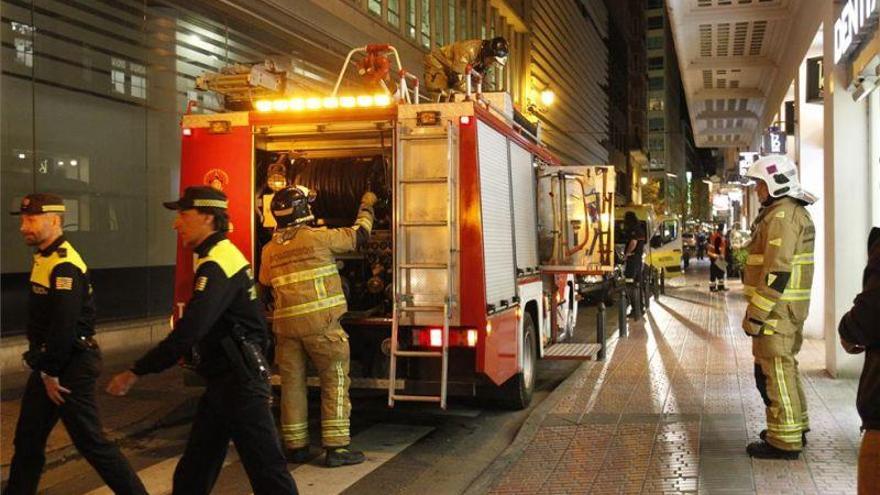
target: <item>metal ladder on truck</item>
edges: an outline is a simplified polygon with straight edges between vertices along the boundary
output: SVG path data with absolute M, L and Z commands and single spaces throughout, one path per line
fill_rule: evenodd
M 395 168 L 394 205 L 394 306 L 392 323 L 388 393 L 388 404 L 392 408 L 396 402 L 436 402 L 445 410 L 447 395 L 450 321 L 456 301 L 454 293 L 457 244 L 457 207 L 456 178 L 458 170 L 457 147 L 457 129 L 448 121 L 445 129 L 421 128 L 418 134 L 403 134 L 407 130 L 398 124 L 398 158 Z M 408 395 L 397 392 L 397 370 L 399 359 L 440 359 L 439 395 Z M 442 326 L 442 341 L 439 350 L 420 351 L 400 349 L 400 327 L 402 323 L 412 325 Z M 446 230 L 447 247 L 436 249 L 439 244 L 437 234 Z M 436 153 L 438 146 L 446 146 L 446 153 Z M 442 292 L 435 292 L 438 287 L 443 288 Z M 437 284 L 438 278 L 446 279 Z

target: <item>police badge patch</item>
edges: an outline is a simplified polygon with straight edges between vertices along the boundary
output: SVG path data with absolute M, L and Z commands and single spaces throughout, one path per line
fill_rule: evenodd
M 201 276 L 196 280 L 195 287 L 195 291 L 202 291 L 206 288 L 207 282 L 208 280 L 206 276 Z
M 72 290 L 73 280 L 71 277 L 57 277 L 56 280 L 55 289 L 60 290 Z

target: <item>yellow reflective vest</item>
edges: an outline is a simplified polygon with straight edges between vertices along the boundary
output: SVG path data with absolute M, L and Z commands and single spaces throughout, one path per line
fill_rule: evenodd
M 763 208 L 753 224 L 751 240 L 747 247 L 749 252 L 744 271 L 744 291 L 749 302 L 743 322 L 743 328 L 749 335 L 769 335 L 775 333 L 792 334 L 801 327 L 808 313 L 813 273 L 813 255 L 815 236 L 815 227 L 808 212 L 801 202 L 789 197 L 784 197 Z

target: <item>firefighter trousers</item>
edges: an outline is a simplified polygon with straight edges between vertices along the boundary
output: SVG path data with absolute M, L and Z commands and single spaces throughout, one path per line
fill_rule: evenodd
M 766 441 L 776 448 L 789 451 L 802 451 L 802 433 L 809 428 L 807 405 L 800 378 L 796 356 L 803 344 L 802 324 L 797 325 L 781 320 L 777 324 L 777 329 L 791 328 L 795 333 L 778 333 L 753 337 L 753 353 L 755 361 L 755 374 L 756 384 L 766 407 L 767 436 Z
M 307 359 L 311 361 L 318 373 L 321 391 L 321 416 L 322 446 L 327 447 L 347 446 L 350 442 L 350 416 L 351 406 L 349 398 L 350 380 L 349 376 L 350 352 L 347 334 L 340 328 L 330 328 L 326 332 L 300 337 L 276 336 L 276 358 L 281 378 L 281 419 L 282 437 L 287 448 L 297 448 L 309 445 L 307 390 Z

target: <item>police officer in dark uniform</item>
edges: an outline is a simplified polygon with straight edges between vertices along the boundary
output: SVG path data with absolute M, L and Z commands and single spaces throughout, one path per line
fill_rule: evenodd
M 117 494 L 146 494 L 145 488 L 119 449 L 104 436 L 95 403 L 95 386 L 102 364 L 102 357 L 94 337 L 95 309 L 87 267 L 80 256 L 65 238 L 62 231 L 62 219 L 65 208 L 61 197 L 53 194 L 29 194 L 22 200 L 19 211 L 11 214 L 21 216 L 20 232 L 28 245 L 37 248 L 30 279 L 29 314 L 27 329 L 29 349 L 22 357 L 33 371 L 27 381 L 15 434 L 15 451 L 11 461 L 9 481 L 4 494 L 36 494 L 45 458 L 45 448 L 48 436 L 60 418 L 65 426 L 76 448 L 95 469 L 107 485 Z
M 197 256 L 193 293 L 181 318 L 167 337 L 135 363 L 130 370 L 116 375 L 106 389 L 113 395 L 125 395 L 141 375 L 160 372 L 174 365 L 182 357 L 189 359 L 207 383 L 207 388 L 199 403 L 185 451 L 175 470 L 173 482 L 173 494 L 197 495 L 210 493 L 223 464 L 230 439 L 234 442 L 255 494 L 294 494 L 298 491 L 289 471 L 270 409 L 269 370 L 262 353 L 268 341 L 266 323 L 257 298 L 251 266 L 243 255 L 224 235 L 229 228 L 226 194 L 210 187 L 188 187 L 178 201 L 165 203 L 166 207 L 178 212 L 174 225 L 184 246 L 194 250 Z

